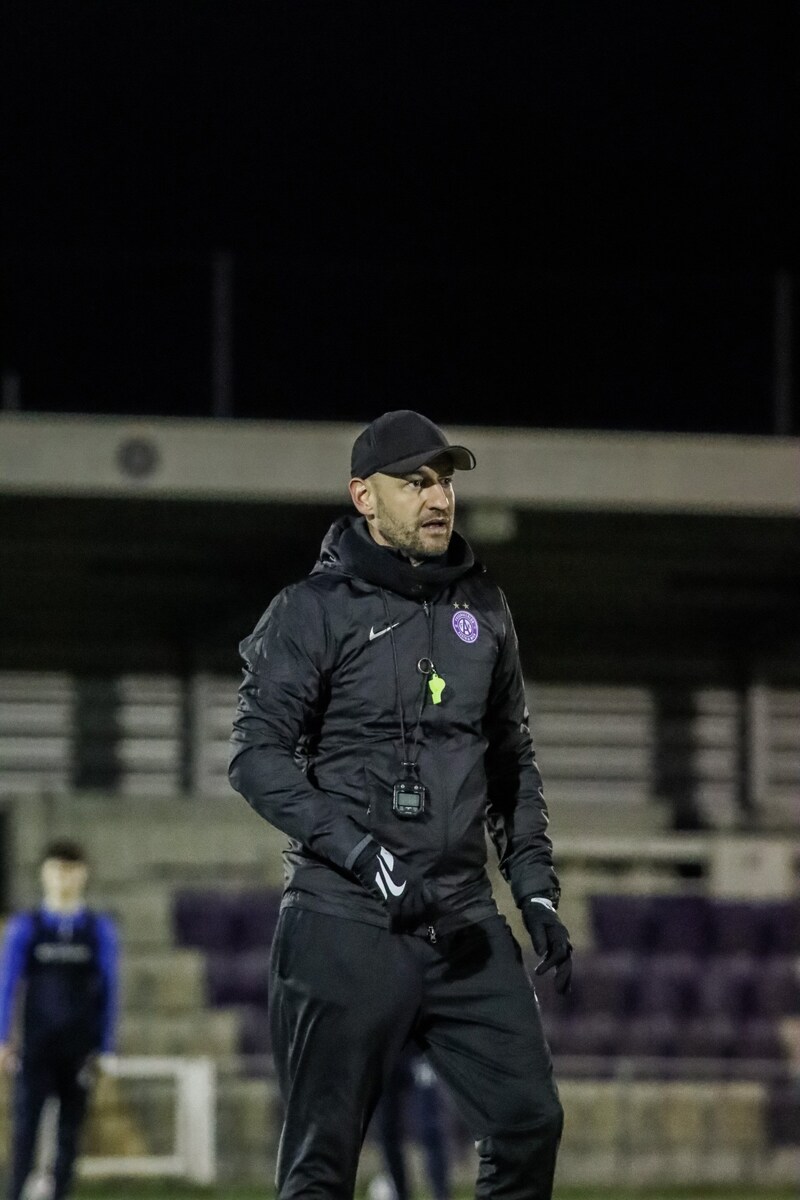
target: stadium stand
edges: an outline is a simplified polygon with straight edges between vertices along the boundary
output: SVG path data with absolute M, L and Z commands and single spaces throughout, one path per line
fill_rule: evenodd
M 791 1049 L 784 1037 L 783 1024 L 800 1016 L 800 901 L 731 903 L 703 897 L 668 896 L 634 897 L 592 896 L 593 950 L 576 953 L 575 984 L 566 1004 L 559 1002 L 546 982 L 537 987 L 553 1042 L 560 1054 L 647 1058 L 640 1068 L 658 1073 L 670 1068 L 658 1060 L 678 1057 L 717 1060 L 720 1073 L 735 1076 L 741 1067 L 731 1059 L 771 1060 L 784 1065 L 787 1080 L 791 1070 Z M 733 952 L 722 948 L 731 946 L 730 919 L 735 911 L 747 931 L 760 930 L 761 941 L 742 939 Z
M 102 680 L 39 672 L 0 672 L 0 794 L 58 794 L 95 787 L 133 797 L 174 797 L 186 791 L 203 796 L 227 796 L 227 754 L 236 677 L 200 673 L 185 681 L 170 675 L 128 675 Z M 743 818 L 737 799 L 742 787 L 741 697 L 729 688 L 683 690 L 667 704 L 660 688 L 605 685 L 531 683 L 529 693 L 535 743 L 544 768 L 549 802 L 555 815 L 566 806 L 576 813 L 584 804 L 607 823 L 620 817 L 626 830 L 648 832 L 680 825 L 691 801 L 695 828 L 736 828 Z M 800 690 L 765 687 L 759 690 L 763 731 L 757 754 L 760 828 L 794 828 L 799 818 L 797 781 L 800 777 Z
M 577 946 L 574 992 L 556 1004 L 548 980 L 536 984 L 570 1117 L 561 1161 L 565 1179 L 662 1178 L 744 1178 L 770 1170 L 781 1179 L 798 1157 L 796 1081 L 800 1074 L 800 909 L 782 893 L 798 868 L 796 840 L 769 841 L 770 830 L 793 828 L 800 760 L 800 691 L 766 687 L 760 697 L 765 733 L 757 766 L 763 781 L 760 840 L 737 833 L 739 699 L 730 690 L 701 688 L 668 698 L 651 686 L 532 683 L 530 699 L 564 885 L 564 914 Z M 236 679 L 230 675 L 162 676 L 127 674 L 96 687 L 67 674 L 0 672 L 0 794 L 10 818 L 8 893 L 21 903 L 33 900 L 36 856 L 44 839 L 79 829 L 91 852 L 95 901 L 119 916 L 125 948 L 120 1051 L 130 1055 L 212 1055 L 219 1069 L 218 1138 L 222 1177 L 263 1179 L 274 1156 L 276 1093 L 269 1071 L 268 958 L 280 892 L 282 839 L 230 792 L 226 779 L 227 745 Z M 175 1107 L 168 1086 L 119 1079 L 101 1089 L 91 1144 L 96 1151 L 163 1152 Z M 677 836 L 672 798 L 681 788 L 697 798 L 700 828 Z M 501 884 L 497 896 L 512 925 L 518 918 Z M 76 780 L 106 779 L 106 786 L 75 791 Z M 781 871 L 755 851 L 781 850 Z M 741 858 L 719 856 L 732 845 Z
M 0 794 L 66 793 L 71 785 L 73 680 L 65 673 L 25 672 L 1 672 L 0 677 Z

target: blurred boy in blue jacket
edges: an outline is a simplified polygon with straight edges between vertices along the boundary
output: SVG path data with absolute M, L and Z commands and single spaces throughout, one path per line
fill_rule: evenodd
M 42 904 L 36 909 L 14 915 L 8 924 L 0 965 L 0 1065 L 14 1073 L 13 1130 L 9 1200 L 19 1200 L 32 1165 L 39 1123 L 46 1098 L 56 1096 L 59 1102 L 59 1118 L 53 1180 L 53 1200 L 62 1200 L 70 1185 L 95 1068 L 113 1053 L 117 1006 L 118 940 L 112 919 L 88 909 L 83 900 L 89 874 L 84 853 L 75 842 L 60 840 L 47 847 L 41 862 Z M 19 1051 L 12 1044 L 12 1027 L 18 992 L 22 991 Z

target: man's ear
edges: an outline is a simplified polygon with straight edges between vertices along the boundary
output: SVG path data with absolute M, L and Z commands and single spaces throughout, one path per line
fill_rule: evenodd
M 349 487 L 350 496 L 355 507 L 360 514 L 369 518 L 374 515 L 374 503 L 372 489 L 368 481 L 360 478 L 354 478 L 350 480 Z

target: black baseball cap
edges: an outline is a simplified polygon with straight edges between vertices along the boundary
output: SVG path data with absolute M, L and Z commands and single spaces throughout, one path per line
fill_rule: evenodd
M 449 455 L 456 470 L 472 470 L 476 464 L 475 456 L 467 447 L 450 445 L 441 429 L 426 417 L 412 410 L 397 410 L 383 414 L 370 423 L 357 438 L 352 448 L 351 463 L 351 478 L 366 478 L 377 472 L 394 475 L 407 474 L 445 453 Z

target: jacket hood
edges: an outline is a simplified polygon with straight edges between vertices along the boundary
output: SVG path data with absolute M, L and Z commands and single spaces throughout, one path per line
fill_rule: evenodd
M 371 536 L 363 516 L 347 515 L 337 519 L 330 528 L 322 542 L 319 558 L 311 574 L 328 569 L 338 569 L 374 585 L 410 598 L 421 599 L 431 598 L 447 586 L 476 568 L 476 561 L 469 544 L 454 531 L 446 554 L 425 560 L 415 568 L 401 552 L 377 544 Z

